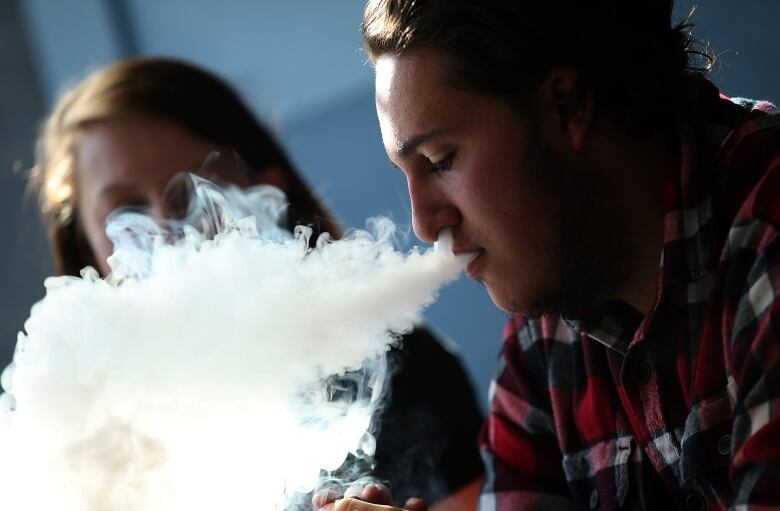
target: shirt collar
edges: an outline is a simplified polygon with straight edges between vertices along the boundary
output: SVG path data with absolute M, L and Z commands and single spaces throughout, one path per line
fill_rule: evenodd
M 561 318 L 569 327 L 587 336 L 624 355 L 628 352 L 629 346 L 636 332 L 644 317 L 638 310 L 624 301 L 613 300 L 606 303 L 595 313 L 587 318 Z

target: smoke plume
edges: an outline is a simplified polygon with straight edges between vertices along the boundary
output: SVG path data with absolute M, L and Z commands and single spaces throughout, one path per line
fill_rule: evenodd
M 291 494 L 313 490 L 322 471 L 337 469 L 349 453 L 371 453 L 370 417 L 381 401 L 385 354 L 400 333 L 410 331 L 421 309 L 433 301 L 440 286 L 457 277 L 466 261 L 453 255 L 446 239 L 432 249 L 401 254 L 392 247 L 393 224 L 376 218 L 367 231 L 351 231 L 343 240 L 331 241 L 324 235 L 311 244 L 311 230 L 301 226 L 293 235 L 279 227 L 286 201 L 278 190 L 267 187 L 223 189 L 193 176 L 196 198 L 185 220 L 163 221 L 141 213 L 125 212 L 113 216 L 107 229 L 116 249 L 109 262 L 113 272 L 103 280 L 93 269 L 84 269 L 81 278 L 56 277 L 45 280 L 46 297 L 34 306 L 19 338 L 13 363 L 3 373 L 0 418 L 0 509 L 15 511 L 130 511 L 269 510 L 286 508 Z M 332 376 L 356 374 L 357 396 L 339 401 Z

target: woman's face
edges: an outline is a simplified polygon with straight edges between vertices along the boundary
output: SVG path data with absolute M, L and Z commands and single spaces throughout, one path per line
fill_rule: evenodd
M 86 127 L 80 137 L 76 153 L 77 213 L 81 227 L 94 254 L 98 269 L 103 276 L 110 272 L 106 260 L 113 252 L 112 244 L 105 234 L 106 220 L 110 213 L 120 207 L 135 206 L 146 208 L 156 217 L 165 218 L 172 214 L 172 205 L 167 203 L 164 192 L 171 178 L 180 172 L 198 170 L 212 151 L 221 149 L 208 141 L 200 138 L 170 122 L 146 117 L 127 117 L 92 123 Z M 213 174 L 204 176 L 241 185 L 248 185 L 247 179 L 236 166 L 214 167 Z

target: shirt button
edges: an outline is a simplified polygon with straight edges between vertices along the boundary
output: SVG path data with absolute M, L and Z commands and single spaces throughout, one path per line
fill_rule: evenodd
M 697 494 L 690 494 L 686 499 L 686 506 L 689 511 L 703 511 L 705 508 L 705 502 L 704 498 Z
M 630 372 L 631 377 L 635 382 L 640 384 L 644 384 L 648 382 L 651 376 L 651 369 L 649 365 L 642 360 L 635 360 L 632 364 Z
M 731 444 L 732 438 L 730 434 L 725 434 L 719 439 L 718 446 L 718 450 L 721 455 L 727 455 L 731 453 Z
M 595 489 L 593 489 L 590 495 L 590 499 L 589 503 L 591 509 L 595 509 L 598 505 L 599 497 L 598 491 Z

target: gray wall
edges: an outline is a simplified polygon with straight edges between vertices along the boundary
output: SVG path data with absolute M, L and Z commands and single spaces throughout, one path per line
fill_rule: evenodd
M 42 278 L 51 272 L 47 245 L 39 224 L 34 200 L 25 200 L 25 169 L 31 165 L 33 141 L 36 133 L 37 120 L 45 109 L 39 89 L 35 71 L 16 3 L 10 0 L 0 0 L 0 366 L 6 366 L 16 340 L 16 335 L 28 313 L 31 303 L 43 296 Z
M 364 0 L 321 1 L 199 0 L 0 0 L 0 37 L 10 41 L 0 45 L 0 58 L 5 66 L 0 77 L 1 118 L 0 123 L 0 208 L 5 215 L 0 223 L 0 362 L 3 366 L 31 304 L 42 292 L 41 281 L 51 270 L 31 206 L 22 206 L 23 177 L 10 173 L 11 163 L 21 156 L 28 167 L 35 121 L 64 86 L 100 65 L 123 56 L 137 54 L 162 54 L 186 58 L 221 74 L 237 86 L 251 104 L 276 130 L 305 175 L 347 225 L 362 226 L 366 217 L 387 213 L 408 230 L 409 208 L 403 176 L 390 170 L 381 145 L 372 99 L 372 71 L 364 62 L 358 30 Z M 713 77 L 727 94 L 780 100 L 780 70 L 780 42 L 775 27 L 780 17 L 780 2 L 773 0 L 701 0 L 696 17 L 697 35 L 709 39 L 721 58 Z M 427 314 L 430 323 L 458 343 L 481 396 L 485 395 L 500 340 L 504 317 L 492 305 L 482 289 L 464 279 L 447 289 Z M 680 0 L 677 12 L 687 11 L 693 1 Z M 21 7 L 21 17 L 17 16 L 13 6 Z
M 681 19 L 695 7 L 692 20 L 695 25 L 694 33 L 698 39 L 709 42 L 719 59 L 710 76 L 724 93 L 732 97 L 746 97 L 769 100 L 780 106 L 780 33 L 777 26 L 780 21 L 780 0 L 677 0 L 675 8 L 677 18 Z

